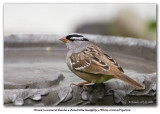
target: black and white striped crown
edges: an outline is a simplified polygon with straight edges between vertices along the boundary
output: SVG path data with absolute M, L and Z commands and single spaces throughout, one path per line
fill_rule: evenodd
M 66 38 L 67 40 L 74 41 L 90 41 L 83 36 L 84 35 L 78 34 L 69 34 L 71 35 L 67 35 Z

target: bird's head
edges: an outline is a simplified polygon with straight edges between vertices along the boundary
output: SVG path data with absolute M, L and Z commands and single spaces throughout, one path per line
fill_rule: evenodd
M 85 44 L 89 42 L 89 40 L 82 35 L 80 34 L 69 34 L 71 35 L 67 35 L 67 36 L 60 39 L 62 42 L 66 43 L 67 47 L 70 49 L 76 47 L 80 47 L 80 46 Z
M 77 41 L 75 42 L 80 41 L 90 41 L 83 36 L 84 35 L 76 34 L 69 34 L 71 35 L 67 35 L 67 36 L 60 39 L 61 41 L 65 43 L 69 42 L 69 41 L 73 42 Z

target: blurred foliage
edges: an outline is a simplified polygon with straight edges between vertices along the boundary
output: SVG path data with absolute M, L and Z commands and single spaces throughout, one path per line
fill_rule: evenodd
M 155 31 L 156 29 L 156 21 L 154 20 L 152 20 L 148 22 L 148 29 L 152 31 Z
M 104 21 L 106 20 L 99 22 L 86 22 L 79 26 L 75 31 L 75 32 L 82 33 L 96 34 L 107 35 L 120 36 L 125 37 L 140 38 L 150 40 L 156 40 L 156 19 L 150 20 L 146 19 L 142 19 L 137 13 L 132 10 L 125 9 L 120 11 L 119 11 L 118 15 L 111 21 Z
M 124 21 L 126 20 L 116 20 L 111 23 L 102 22 L 100 23 L 86 23 L 78 27 L 75 31 L 75 32 L 79 33 L 96 34 L 107 35 L 120 36 L 125 37 L 140 38 L 150 40 L 156 40 L 156 21 L 149 21 L 145 22 L 141 21 L 136 21 L 135 23 Z

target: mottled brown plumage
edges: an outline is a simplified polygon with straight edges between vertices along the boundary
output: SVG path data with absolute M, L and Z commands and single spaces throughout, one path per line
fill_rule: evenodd
M 71 71 L 81 78 L 91 83 L 102 83 L 108 80 L 113 78 L 117 78 L 123 81 L 137 89 L 143 89 L 144 87 L 126 75 L 125 75 L 123 70 L 122 68 L 112 57 L 105 53 L 105 52 L 95 45 L 86 40 L 86 37 L 84 42 L 83 40 L 83 37 L 77 38 L 79 36 L 77 35 L 74 41 L 74 35 L 72 35 L 72 41 L 68 40 L 66 40 L 66 43 L 68 43 L 69 50 L 67 58 L 67 64 Z M 77 44 L 77 46 L 79 46 L 77 50 L 75 48 Z M 76 40 L 78 43 L 76 44 Z M 85 43 L 85 45 L 82 44 Z M 82 45 L 79 44 L 81 43 Z

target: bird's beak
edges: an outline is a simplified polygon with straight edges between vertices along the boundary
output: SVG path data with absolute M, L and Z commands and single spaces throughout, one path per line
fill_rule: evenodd
M 60 39 L 58 39 L 65 43 L 67 43 L 67 39 L 65 37 Z

